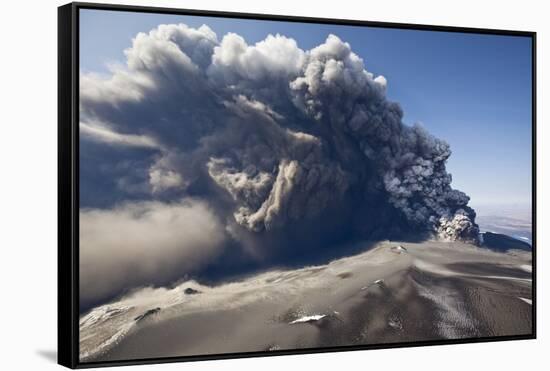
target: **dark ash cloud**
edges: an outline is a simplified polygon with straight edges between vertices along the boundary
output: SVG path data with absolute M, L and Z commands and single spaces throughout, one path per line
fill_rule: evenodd
M 181 25 L 162 25 L 148 33 L 139 33 L 126 51 L 127 66 L 113 70 L 108 78 L 88 74 L 81 77 L 81 129 L 83 143 L 104 146 L 110 155 L 118 147 L 117 156 L 99 155 L 87 163 L 88 175 L 81 180 L 84 186 L 94 183 L 93 172 L 113 174 L 115 181 L 103 184 L 102 193 L 111 185 L 111 205 L 103 198 L 87 197 L 81 225 L 91 222 L 89 215 L 110 216 L 113 212 L 127 219 L 127 209 L 117 209 L 122 199 L 143 207 L 143 202 L 157 202 L 168 205 L 175 200 L 193 199 L 213 211 L 224 230 L 223 239 L 242 245 L 254 258 L 310 251 L 323 245 L 360 239 L 374 239 L 416 235 L 477 243 L 478 233 L 474 211 L 468 206 L 469 196 L 451 187 L 451 177 L 444 166 L 451 153 L 449 145 L 417 125 L 411 127 L 402 123 L 402 107 L 386 98 L 386 78 L 368 73 L 361 58 L 352 51 L 351 46 L 331 34 L 322 45 L 307 51 L 301 50 L 293 39 L 279 35 L 270 35 L 262 41 L 250 46 L 241 36 L 230 33 L 220 39 L 207 25 L 196 29 Z M 140 283 L 155 282 L 156 270 L 143 274 Z M 120 163 L 136 161 L 132 154 L 139 153 L 139 166 L 120 167 Z M 92 248 L 87 234 L 83 234 L 84 243 Z M 180 270 L 182 274 L 192 270 L 185 264 Z

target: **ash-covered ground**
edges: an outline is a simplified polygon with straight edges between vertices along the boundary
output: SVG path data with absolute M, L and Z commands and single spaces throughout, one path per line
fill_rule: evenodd
M 145 288 L 123 298 L 93 309 L 80 319 L 80 357 L 83 362 L 241 352 L 247 352 L 364 344 L 374 344 L 528 334 L 532 333 L 532 283 L 530 251 L 510 250 L 504 253 L 459 242 L 430 241 L 419 243 L 384 241 L 357 255 L 335 260 L 327 264 L 292 270 L 275 270 L 217 286 L 206 286 L 194 281 L 187 281 L 171 288 Z

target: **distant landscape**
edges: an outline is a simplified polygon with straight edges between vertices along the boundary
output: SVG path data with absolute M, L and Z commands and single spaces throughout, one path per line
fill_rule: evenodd
M 511 206 L 486 206 L 476 209 L 477 213 L 476 220 L 482 232 L 486 231 L 504 234 L 511 236 L 532 244 L 532 212 L 530 206 L 521 206 L 513 205 Z

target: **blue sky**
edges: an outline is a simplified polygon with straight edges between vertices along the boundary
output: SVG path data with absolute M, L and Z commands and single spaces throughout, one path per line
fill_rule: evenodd
M 447 167 L 453 176 L 453 186 L 464 191 L 472 197 L 472 207 L 478 208 L 488 204 L 515 204 L 530 205 L 531 189 L 531 40 L 527 37 L 484 35 L 333 25 L 326 25 L 184 16 L 106 11 L 82 10 L 80 21 L 80 62 L 82 71 L 106 73 L 109 63 L 124 63 L 123 50 L 131 45 L 131 39 L 137 32 L 149 30 L 162 23 L 184 23 L 195 28 L 205 23 L 217 33 L 219 39 L 228 32 L 239 33 L 250 44 L 262 40 L 269 34 L 279 33 L 294 38 L 302 49 L 309 49 L 323 42 L 330 32 L 350 43 L 354 52 L 363 58 L 367 69 L 377 75 L 384 75 L 388 81 L 388 98 L 400 103 L 405 113 L 404 121 L 408 124 L 420 122 L 433 134 L 448 141 L 453 151 Z

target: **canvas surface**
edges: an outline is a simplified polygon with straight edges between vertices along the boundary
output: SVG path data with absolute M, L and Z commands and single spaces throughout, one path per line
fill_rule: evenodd
M 531 38 L 525 37 L 142 13 L 82 9 L 80 15 L 80 296 L 80 360 L 85 362 L 300 349 L 532 334 L 531 173 Z

